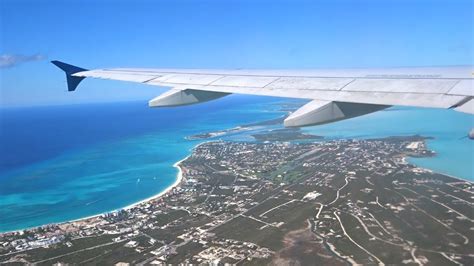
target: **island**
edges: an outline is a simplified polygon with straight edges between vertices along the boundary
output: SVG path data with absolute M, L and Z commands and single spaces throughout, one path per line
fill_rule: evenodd
M 470 182 L 417 167 L 407 161 L 408 156 L 434 156 L 421 135 L 362 140 L 354 139 L 296 143 L 279 141 L 251 142 L 212 141 L 198 145 L 187 158 L 178 164 L 183 177 L 180 183 L 166 194 L 126 209 L 78 221 L 50 225 L 0 235 L 0 263 L 34 263 L 40 265 L 50 265 L 54 263 L 124 265 L 227 263 L 239 265 L 273 265 L 277 264 L 310 265 L 385 264 L 474 265 L 474 184 Z

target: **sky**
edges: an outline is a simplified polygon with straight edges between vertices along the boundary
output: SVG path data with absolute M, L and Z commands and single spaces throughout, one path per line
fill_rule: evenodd
M 274 69 L 421 66 L 452 65 L 474 65 L 473 1 L 469 0 L 392 0 L 278 1 L 240 0 L 191 1 L 179 0 L 170 1 L 54 0 L 0 0 L 0 106 L 19 106 L 52 105 L 131 100 L 148 100 L 166 90 L 162 88 L 133 83 L 85 79 L 75 93 L 67 92 L 64 74 L 51 64 L 49 60 L 61 60 L 87 69 L 112 67 L 191 68 L 260 68 Z

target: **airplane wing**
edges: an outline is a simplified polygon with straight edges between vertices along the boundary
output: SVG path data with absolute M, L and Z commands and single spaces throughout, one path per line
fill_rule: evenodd
M 285 126 L 297 127 L 322 124 L 358 116 L 376 111 L 395 105 L 453 109 L 457 111 L 474 114 L 474 71 L 473 66 L 404 68 L 366 69 L 270 70 L 214 70 L 192 69 L 143 69 L 121 68 L 87 70 L 58 61 L 51 62 L 66 72 L 68 90 L 72 92 L 85 77 L 126 81 L 171 88 L 172 89 L 149 101 L 149 107 L 161 107 L 187 105 L 213 100 L 234 93 L 308 99 L 312 100 L 290 115 L 284 122 Z

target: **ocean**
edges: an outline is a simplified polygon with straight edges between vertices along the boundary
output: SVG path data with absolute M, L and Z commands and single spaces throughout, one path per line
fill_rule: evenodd
M 187 136 L 202 133 L 229 129 L 241 125 L 277 118 L 285 114 L 280 104 L 290 102 L 294 104 L 302 101 L 268 97 L 240 96 L 231 96 L 204 104 L 175 108 L 149 109 L 145 102 L 136 102 L 0 109 L 0 232 L 17 230 L 47 224 L 77 219 L 119 209 L 159 193 L 175 182 L 177 170 L 171 165 L 187 156 L 193 147 L 204 140 L 186 140 Z M 410 158 L 411 162 L 423 167 L 474 181 L 474 142 L 465 137 L 470 129 L 474 127 L 474 116 L 443 110 L 408 108 L 392 108 L 381 112 L 332 124 L 302 129 L 306 132 L 323 136 L 327 139 L 352 138 L 367 138 L 417 134 L 434 138 L 428 142 L 428 147 L 438 152 L 435 158 Z M 219 138 L 230 140 L 251 140 L 249 134 L 269 127 L 258 126 L 249 131 L 235 132 Z

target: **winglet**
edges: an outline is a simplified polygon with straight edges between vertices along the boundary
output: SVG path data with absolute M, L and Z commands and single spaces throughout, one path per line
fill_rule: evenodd
M 54 60 L 55 61 L 51 61 L 51 62 L 66 73 L 67 82 L 68 86 L 68 91 L 74 91 L 77 87 L 79 84 L 85 77 L 81 77 L 73 76 L 73 74 L 84 71 L 88 71 L 85 69 L 75 66 L 64 63 L 63 62 Z

